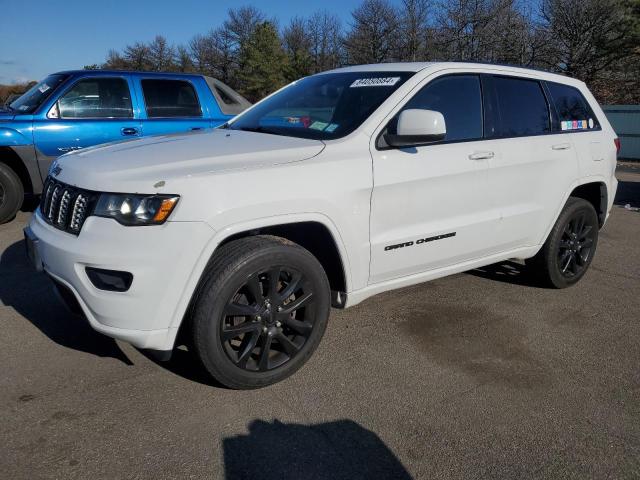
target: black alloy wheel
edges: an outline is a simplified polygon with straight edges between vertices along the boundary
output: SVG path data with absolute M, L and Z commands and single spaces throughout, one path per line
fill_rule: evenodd
M 593 248 L 598 228 L 597 224 L 591 224 L 587 212 L 580 210 L 573 215 L 566 224 L 561 236 L 557 255 L 558 267 L 563 276 L 570 278 L 581 275 L 589 264 L 592 256 Z
M 276 265 L 265 271 L 252 274 L 241 288 L 229 299 L 222 315 L 220 339 L 229 358 L 240 368 L 251 371 L 266 371 L 279 367 L 293 359 L 300 352 L 313 330 L 315 318 L 314 307 L 315 297 L 303 273 L 290 266 Z
M 595 255 L 600 227 L 597 214 L 593 205 L 584 199 L 575 197 L 570 197 L 556 221 L 543 246 L 535 256 L 526 260 L 527 267 L 542 285 L 554 288 L 566 288 L 576 283 L 583 277 Z
M 331 300 L 329 281 L 321 264 L 308 250 L 283 238 L 264 235 L 258 235 L 238 239 L 221 246 L 216 252 L 205 270 L 193 303 L 190 321 L 192 345 L 197 356 L 210 375 L 225 386 L 238 389 L 258 388 L 281 381 L 294 373 L 309 359 L 319 344 L 326 328 L 330 312 Z

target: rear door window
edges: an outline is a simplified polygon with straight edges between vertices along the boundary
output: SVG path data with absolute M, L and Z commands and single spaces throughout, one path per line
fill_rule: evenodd
M 129 87 L 127 82 L 124 78 L 114 77 L 91 77 L 79 81 L 59 99 L 55 107 L 49 114 L 49 118 L 60 118 L 64 119 L 77 118 L 133 118 L 133 112 Z
M 542 87 L 538 81 L 519 78 L 494 76 L 491 81 L 495 98 L 491 128 L 487 131 L 487 136 L 493 138 L 527 136 L 539 135 L 551 132 L 550 115 L 547 102 Z
M 183 80 L 161 79 L 143 79 L 141 83 L 145 101 L 147 114 L 148 118 L 192 117 L 202 117 L 202 112 L 195 89 L 191 83 Z
M 580 130 L 599 129 L 600 126 L 594 114 L 587 101 L 578 89 L 570 86 L 552 82 L 547 82 L 547 87 L 550 94 L 558 116 L 559 123 L 555 129 L 561 131 Z

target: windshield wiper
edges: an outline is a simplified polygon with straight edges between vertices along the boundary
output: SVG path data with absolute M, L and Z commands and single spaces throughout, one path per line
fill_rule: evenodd
M 267 127 L 261 126 L 258 126 L 254 127 L 239 127 L 235 129 L 243 131 L 262 133 L 284 136 L 288 136 L 285 133 L 276 131 L 276 130 Z

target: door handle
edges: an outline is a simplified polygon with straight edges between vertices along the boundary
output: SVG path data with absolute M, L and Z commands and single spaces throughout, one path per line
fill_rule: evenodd
M 191 131 L 198 131 L 203 130 L 203 127 L 193 127 L 192 126 Z
M 468 158 L 472 160 L 478 160 L 489 159 L 494 157 L 494 152 L 490 151 L 484 151 L 480 152 L 476 152 L 469 155 Z
M 562 143 L 560 144 L 556 144 L 552 146 L 552 149 L 555 150 L 566 150 L 571 148 L 571 147 L 570 143 Z
M 122 135 L 129 136 L 133 136 L 138 135 L 138 129 L 134 127 L 124 127 L 126 128 L 122 128 L 121 131 Z

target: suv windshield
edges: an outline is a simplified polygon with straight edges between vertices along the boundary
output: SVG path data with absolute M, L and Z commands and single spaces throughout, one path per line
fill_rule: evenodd
M 254 131 L 289 136 L 324 140 L 340 138 L 352 132 L 364 122 L 377 108 L 411 76 L 414 72 L 352 72 L 323 74 L 304 78 L 289 86 L 240 116 L 229 124 L 228 129 Z
M 11 109 L 20 113 L 32 113 L 56 90 L 58 86 L 68 78 L 69 75 L 55 74 L 53 75 L 49 75 L 46 79 L 35 85 L 25 93 L 9 105 Z

